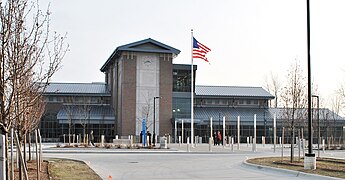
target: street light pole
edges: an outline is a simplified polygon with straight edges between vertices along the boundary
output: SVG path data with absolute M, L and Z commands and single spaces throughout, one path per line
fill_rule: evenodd
M 308 64 L 307 62 L 308 68 L 308 141 L 308 153 L 305 154 L 304 165 L 304 169 L 316 169 L 316 160 L 315 155 L 312 150 L 312 130 L 311 103 L 312 98 L 311 83 L 311 67 L 310 48 L 310 0 L 307 0 L 307 54 Z
M 156 107 L 156 99 L 162 98 L 160 97 L 156 97 L 158 96 L 154 97 L 154 102 L 152 103 L 154 103 L 153 107 L 154 105 L 153 110 L 153 122 L 154 120 L 153 125 L 153 139 L 152 143 L 153 141 L 153 146 L 155 146 L 156 140 L 155 141 L 156 137 L 156 132 L 155 134 L 156 126 L 155 128 L 156 122 L 156 111 L 155 113 Z
M 318 157 L 320 157 L 320 126 L 319 111 L 319 96 L 315 95 L 313 95 L 311 96 L 317 98 L 317 113 L 318 127 L 318 139 L 317 137 L 318 145 Z

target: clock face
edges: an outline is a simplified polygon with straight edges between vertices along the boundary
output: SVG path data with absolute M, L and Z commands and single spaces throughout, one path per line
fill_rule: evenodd
M 145 66 L 150 66 L 152 63 L 152 61 L 150 60 L 145 60 L 144 63 Z
M 142 60 L 144 61 L 142 61 L 145 67 L 149 67 L 152 66 L 153 61 L 152 63 L 152 57 L 148 56 L 144 56 Z

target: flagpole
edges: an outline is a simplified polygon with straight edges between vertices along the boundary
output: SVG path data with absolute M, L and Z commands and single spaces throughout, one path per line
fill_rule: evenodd
M 193 29 L 191 29 L 191 145 L 193 148 L 194 134 L 194 105 L 193 107 L 194 101 L 194 77 L 193 60 Z

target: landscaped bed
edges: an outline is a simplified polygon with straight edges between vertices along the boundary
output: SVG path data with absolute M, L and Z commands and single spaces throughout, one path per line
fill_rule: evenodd
M 295 160 L 299 158 L 297 158 L 292 162 L 290 162 L 290 158 L 288 157 L 284 157 L 283 159 L 280 157 L 266 157 L 262 158 L 258 158 L 248 159 L 247 162 L 249 163 L 278 168 L 293 170 L 302 172 L 315 174 L 340 178 L 344 178 L 345 180 L 345 160 L 341 159 L 323 158 L 317 158 L 316 165 L 316 169 L 314 170 L 305 170 L 304 167 L 304 163 L 303 159 L 299 160 Z

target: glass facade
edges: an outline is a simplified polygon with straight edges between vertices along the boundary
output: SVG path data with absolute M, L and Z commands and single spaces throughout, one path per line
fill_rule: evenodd
M 45 140 L 46 141 L 54 142 L 59 141 L 59 137 L 61 134 L 61 132 L 59 128 L 59 124 L 57 118 L 57 114 L 55 113 L 48 113 L 43 116 L 41 121 L 39 125 L 40 132 L 42 136 Z
M 190 70 L 182 70 L 174 69 L 173 72 L 173 92 L 191 92 L 191 75 Z
M 190 118 L 191 112 L 191 103 L 190 94 L 189 97 L 183 98 L 175 98 L 174 96 L 173 101 L 172 107 L 174 108 L 172 110 L 173 114 L 173 118 Z

